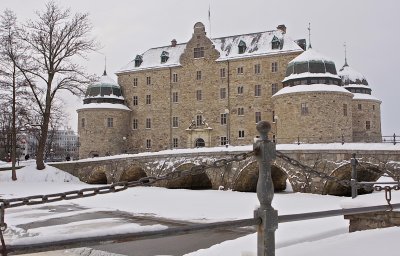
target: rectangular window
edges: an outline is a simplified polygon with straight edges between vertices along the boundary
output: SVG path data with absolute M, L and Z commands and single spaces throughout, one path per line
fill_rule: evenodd
M 372 110 L 375 110 L 375 105 L 372 105 Z
M 202 99 L 202 91 L 200 90 L 196 90 L 196 99 L 199 101 L 203 100 Z
M 228 143 L 227 137 L 226 136 L 222 136 L 221 138 L 220 136 L 220 145 L 227 145 Z
M 225 99 L 226 97 L 226 88 L 220 88 L 220 99 Z
M 138 119 L 133 119 L 132 122 L 132 128 L 133 130 L 137 130 L 138 128 Z
M 221 68 L 220 71 L 220 76 L 221 78 L 225 78 L 226 74 L 225 73 L 225 68 Z
M 272 111 L 272 122 L 275 123 L 276 122 L 275 111 Z
M 151 77 L 147 76 L 149 77 L 146 77 L 146 84 L 149 85 L 151 84 Z
M 244 114 L 244 108 L 243 107 L 239 107 L 238 110 L 238 114 L 239 116 L 243 116 Z
M 194 58 L 200 58 L 204 57 L 204 47 L 198 47 L 194 48 Z
M 307 115 L 309 112 L 308 108 L 308 104 L 306 103 L 301 103 L 301 115 Z
M 255 122 L 257 123 L 261 121 L 261 112 L 255 112 Z
M 255 96 L 257 97 L 261 96 L 261 85 L 255 85 Z
M 244 130 L 239 130 L 239 136 L 237 137 L 242 138 L 244 138 L 245 137 L 244 132 Z
M 196 118 L 196 126 L 201 126 L 203 122 L 202 115 L 197 115 Z
M 366 130 L 370 130 L 371 129 L 371 125 L 370 121 L 366 121 Z
M 151 118 L 147 118 L 146 121 L 146 129 L 151 129 Z
M 173 76 L 173 82 L 176 83 L 178 82 L 178 74 L 174 73 Z
M 271 72 L 273 72 L 273 73 L 278 71 L 278 63 L 276 62 L 272 62 L 271 65 Z
M 202 72 L 201 71 L 197 71 L 196 74 L 196 80 L 201 80 L 202 78 Z
M 178 138 L 173 138 L 173 148 L 178 148 L 179 144 L 178 143 Z
M 134 87 L 138 86 L 138 78 L 133 78 L 133 85 Z
M 261 70 L 260 64 L 255 64 L 254 68 L 255 74 L 260 74 Z
M 346 116 L 348 115 L 347 104 L 343 104 L 343 115 Z
M 178 103 L 179 100 L 178 96 L 178 92 L 173 92 L 173 103 Z
M 151 104 L 151 95 L 146 95 L 146 104 L 149 105 Z
M 243 86 L 238 86 L 238 94 L 243 94 L 244 89 Z
M 84 128 L 85 128 L 85 124 L 86 126 L 85 122 L 85 118 L 82 118 L 81 121 L 81 127 Z
M 177 128 L 179 125 L 179 121 L 178 117 L 173 117 L 172 124 L 172 126 L 173 128 Z
M 277 91 L 278 93 L 278 84 L 277 83 L 273 83 L 272 86 L 272 95 L 274 95 Z
M 113 128 L 113 118 L 107 118 L 107 127 L 111 128 L 112 126 Z
M 137 106 L 138 104 L 138 96 L 133 96 L 133 106 Z
M 226 125 L 227 123 L 227 115 L 228 114 L 224 113 L 220 115 L 220 121 L 221 125 Z
M 243 67 L 238 67 L 237 70 L 238 75 L 239 74 L 243 74 Z
M 358 104 L 358 110 L 362 110 L 362 105 L 360 104 Z
M 151 139 L 147 139 L 146 142 L 146 149 L 151 149 Z

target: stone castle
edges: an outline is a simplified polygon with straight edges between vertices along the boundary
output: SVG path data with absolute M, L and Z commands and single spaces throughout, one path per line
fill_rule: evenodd
M 194 25 L 193 35 L 187 43 L 179 44 L 174 39 L 169 46 L 152 48 L 141 54 L 117 72 L 118 84 L 109 78 L 105 72 L 98 82 L 88 87 L 82 108 L 77 110 L 79 123 L 78 131 L 80 138 L 80 158 L 132 152 L 157 151 L 165 149 L 180 148 L 208 147 L 251 144 L 257 133 L 255 128 L 260 119 L 273 122 L 273 139 L 278 143 L 313 143 L 381 141 L 380 101 L 371 95 L 371 90 L 364 76 L 350 68 L 347 61 L 338 74 L 334 63 L 311 48 L 306 49 L 305 39 L 294 41 L 286 33 L 286 27 L 281 25 L 275 30 L 218 38 L 207 38 L 204 25 L 199 22 Z

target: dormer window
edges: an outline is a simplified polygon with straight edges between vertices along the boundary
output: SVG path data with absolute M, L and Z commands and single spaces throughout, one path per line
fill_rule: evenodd
M 240 41 L 238 46 L 238 50 L 239 54 L 243 54 L 246 50 L 246 43 L 242 41 Z
M 135 58 L 135 67 L 139 67 L 143 61 L 143 59 L 141 55 L 137 55 Z
M 163 51 L 161 55 L 161 63 L 166 63 L 169 57 L 169 53 L 165 51 Z
M 276 36 L 274 36 L 271 42 L 272 47 L 273 51 L 275 49 L 279 49 L 280 47 L 281 42 L 280 41 Z

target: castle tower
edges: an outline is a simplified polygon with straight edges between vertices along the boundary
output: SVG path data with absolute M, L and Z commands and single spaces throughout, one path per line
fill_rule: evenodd
M 310 48 L 288 63 L 285 79 L 282 82 L 284 88 L 278 91 L 272 98 L 275 117 L 277 143 L 291 143 L 299 141 L 303 143 L 329 143 L 345 141 L 352 142 L 352 102 L 353 94 L 340 86 L 341 80 L 337 74 L 334 62 Z
M 360 73 L 350 67 L 347 63 L 347 57 L 345 63 L 338 74 L 341 78 L 343 87 L 354 94 L 352 102 L 352 110 L 353 142 L 381 142 L 382 139 L 381 128 L 380 100 L 371 95 L 371 90 L 365 77 Z
M 130 114 L 131 110 L 125 105 L 125 101 L 120 86 L 109 77 L 105 70 L 103 75 L 98 82 L 90 85 L 87 89 L 83 102 L 84 106 L 77 110 L 79 123 L 78 125 L 79 143 L 80 141 L 79 157 L 82 158 L 101 156 L 123 153 L 128 151 L 128 139 Z

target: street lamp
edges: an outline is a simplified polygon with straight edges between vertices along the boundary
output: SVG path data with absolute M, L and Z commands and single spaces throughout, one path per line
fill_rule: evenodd
M 229 127 L 230 129 L 229 124 L 229 113 L 230 113 L 229 109 L 225 109 L 224 113 L 226 114 L 226 144 L 225 144 L 227 148 L 229 146 L 230 140 Z
M 275 132 L 275 142 L 277 145 L 278 133 L 278 118 L 279 120 L 278 116 L 274 115 L 273 121 L 275 122 L 275 129 L 276 127 Z

